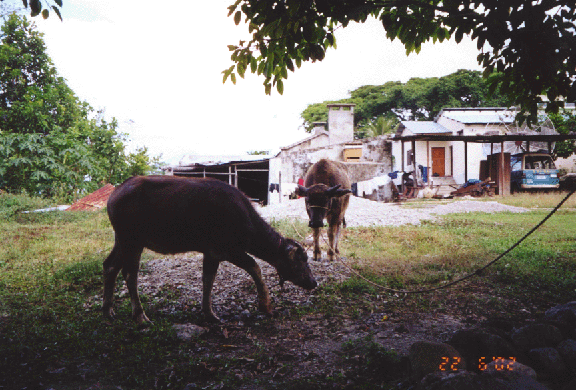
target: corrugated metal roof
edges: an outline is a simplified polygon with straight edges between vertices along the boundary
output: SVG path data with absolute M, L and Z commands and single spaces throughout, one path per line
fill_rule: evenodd
M 82 198 L 75 203 L 66 210 L 69 211 L 91 211 L 100 209 L 106 206 L 107 201 L 112 192 L 114 191 L 115 187 L 110 184 L 106 184 L 105 186 Z
M 465 124 L 490 124 L 513 123 L 515 118 L 515 114 L 508 110 L 498 109 L 444 109 L 439 115 L 459 122 Z
M 204 166 L 215 165 L 220 165 L 229 163 L 240 162 L 247 162 L 266 161 L 274 157 L 270 155 L 247 155 L 192 155 L 186 156 L 180 160 L 179 166 L 189 166 L 200 165 Z
M 451 131 L 435 122 L 431 121 L 401 121 L 401 124 L 408 130 L 412 133 L 416 135 L 417 134 L 452 134 Z

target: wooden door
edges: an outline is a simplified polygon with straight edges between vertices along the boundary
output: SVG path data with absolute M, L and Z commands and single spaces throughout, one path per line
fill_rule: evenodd
M 432 157 L 432 175 L 439 176 L 445 176 L 445 147 L 431 147 Z

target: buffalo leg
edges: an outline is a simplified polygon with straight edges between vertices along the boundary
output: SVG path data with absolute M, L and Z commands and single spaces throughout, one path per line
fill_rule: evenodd
M 253 258 L 247 254 L 243 253 L 236 257 L 230 258 L 229 261 L 233 264 L 243 269 L 251 276 L 255 283 L 258 295 L 258 306 L 259 310 L 269 315 L 272 315 L 271 301 L 268 289 L 262 278 L 261 270 L 259 266 Z
M 205 252 L 203 260 L 203 272 L 202 276 L 203 288 L 202 304 L 201 311 L 209 322 L 220 322 L 220 319 L 215 314 L 212 309 L 212 299 L 211 294 L 215 278 L 219 267 L 220 261 L 215 257 Z
M 313 234 L 314 246 L 313 259 L 317 261 L 321 258 L 321 254 L 320 245 L 319 243 L 321 230 L 320 228 L 313 228 Z

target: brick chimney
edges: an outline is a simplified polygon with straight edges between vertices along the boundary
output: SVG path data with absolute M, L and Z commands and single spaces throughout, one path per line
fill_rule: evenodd
M 355 104 L 328 104 L 328 123 L 329 141 L 331 145 L 354 141 L 354 110 Z

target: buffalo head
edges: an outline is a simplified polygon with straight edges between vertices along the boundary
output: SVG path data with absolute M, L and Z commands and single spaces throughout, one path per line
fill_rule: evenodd
M 287 280 L 304 289 L 311 290 L 317 287 L 317 283 L 308 265 L 308 255 L 302 246 L 297 242 L 291 239 L 283 239 L 280 249 L 280 261 L 276 267 L 279 275 L 281 284 Z
M 337 185 L 333 187 L 329 187 L 324 184 L 316 184 L 307 188 L 299 185 L 296 193 L 298 196 L 305 197 L 306 207 L 309 218 L 309 227 L 316 228 L 324 227 L 324 220 L 331 205 L 333 199 L 343 196 L 352 192 L 350 189 L 340 189 L 341 185 Z

